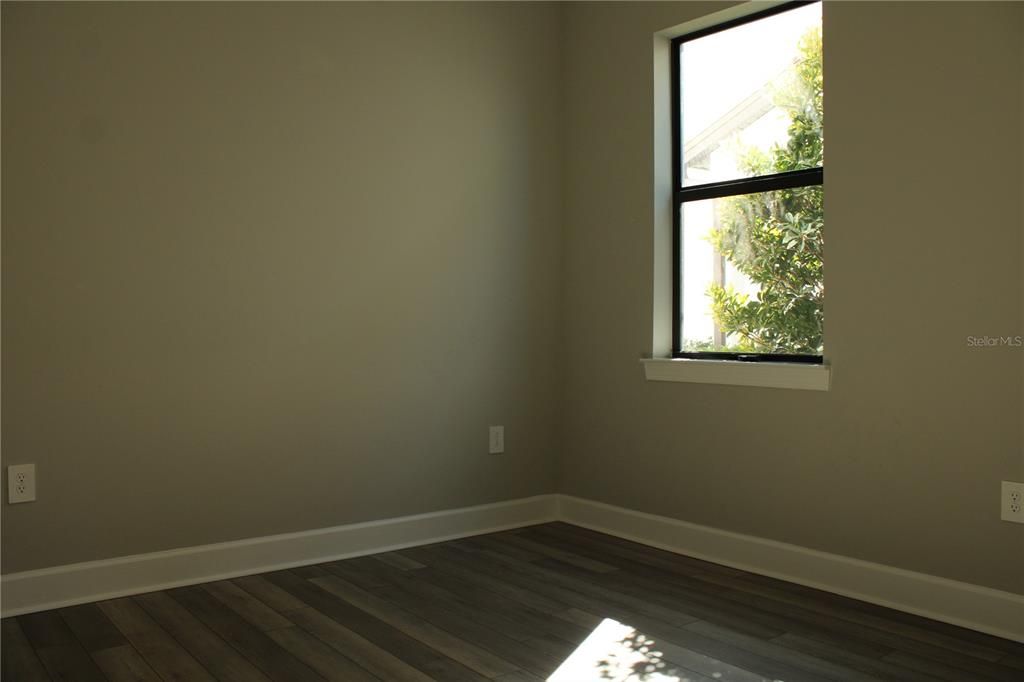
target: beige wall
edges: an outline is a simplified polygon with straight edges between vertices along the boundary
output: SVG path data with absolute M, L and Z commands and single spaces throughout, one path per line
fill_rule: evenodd
M 651 350 L 653 261 L 652 33 L 724 7 L 723 3 L 519 4 L 3 5 L 3 459 L 39 465 L 39 502 L 3 508 L 3 572 L 467 505 L 558 490 L 654 513 L 1024 593 L 1024 527 L 998 522 L 998 481 L 1023 478 L 1021 349 L 968 349 L 965 336 L 1024 334 L 1022 203 L 1024 132 L 1024 4 L 840 3 L 826 7 L 827 205 L 827 352 L 835 370 L 830 393 L 645 382 L 637 358 Z M 486 456 L 488 423 L 506 424 L 509 453 Z
M 3 572 L 454 507 L 550 492 L 553 488 L 560 234 L 558 7 L 553 5 L 223 4 L 3 5 L 3 462 L 37 462 L 39 502 L 3 507 Z M 508 453 L 487 455 L 487 425 L 505 424 Z
M 566 411 L 560 491 L 686 520 L 1024 594 L 1024 527 L 998 520 L 999 481 L 1024 477 L 1021 436 L 1021 349 L 971 350 L 966 335 L 1022 335 L 1022 64 L 1020 56 L 1024 6 L 1018 3 L 828 3 L 825 16 L 826 126 L 826 352 L 835 369 L 830 393 L 645 382 L 637 359 L 652 346 L 652 132 L 651 34 L 705 13 L 706 6 L 683 4 L 569 4 L 566 19 L 566 347 Z

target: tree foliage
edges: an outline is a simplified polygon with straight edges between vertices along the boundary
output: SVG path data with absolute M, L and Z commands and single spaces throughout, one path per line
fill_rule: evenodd
M 719 200 L 720 221 L 709 237 L 716 250 L 760 288 L 755 299 L 714 282 L 708 291 L 716 325 L 737 341 L 735 350 L 776 353 L 821 353 L 822 347 L 823 303 L 823 211 L 821 186 L 737 196 Z M 750 176 L 819 167 L 823 160 L 823 90 L 820 28 L 804 34 L 799 44 L 800 56 L 790 80 L 776 90 L 773 102 L 790 116 L 789 139 L 784 147 L 775 145 L 767 153 L 750 149 L 741 154 L 741 166 Z

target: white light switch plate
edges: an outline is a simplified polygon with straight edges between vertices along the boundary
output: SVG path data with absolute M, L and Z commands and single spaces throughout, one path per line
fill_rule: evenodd
M 504 427 L 499 425 L 497 426 L 490 426 L 489 431 L 489 454 L 499 454 L 504 452 Z

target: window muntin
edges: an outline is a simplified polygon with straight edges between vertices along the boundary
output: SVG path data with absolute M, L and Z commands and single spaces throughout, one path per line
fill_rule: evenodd
M 823 128 L 821 61 L 821 3 L 792 3 L 673 40 L 673 105 L 675 213 L 674 356 L 821 362 L 823 306 L 821 247 L 822 241 Z

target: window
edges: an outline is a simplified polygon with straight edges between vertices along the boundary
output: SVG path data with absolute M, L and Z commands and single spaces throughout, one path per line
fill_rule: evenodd
M 821 363 L 823 350 L 823 106 L 821 2 L 793 2 L 672 40 L 673 215 L 673 357 L 690 358 Z

